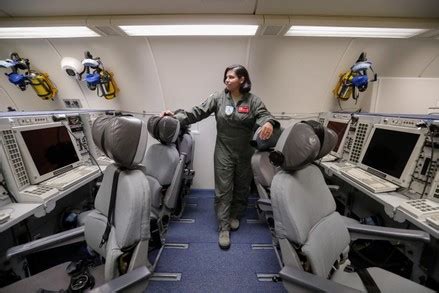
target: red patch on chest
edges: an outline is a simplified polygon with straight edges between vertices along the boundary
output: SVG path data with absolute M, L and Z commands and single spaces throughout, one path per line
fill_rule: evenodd
M 243 106 L 239 106 L 238 109 L 238 113 L 245 113 L 245 114 L 249 113 L 250 110 L 248 105 L 241 105 Z

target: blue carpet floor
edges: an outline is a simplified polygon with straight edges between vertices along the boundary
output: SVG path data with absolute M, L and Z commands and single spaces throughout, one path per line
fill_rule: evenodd
M 225 251 L 220 249 L 218 245 L 218 238 L 217 223 L 213 208 L 214 196 L 213 191 L 193 191 L 186 200 L 188 204 L 182 218 L 196 220 L 193 224 L 175 222 L 171 222 L 165 243 L 184 243 L 189 244 L 189 249 L 179 249 L 165 248 L 159 260 L 156 272 L 177 273 L 182 273 L 181 280 L 176 282 L 162 281 L 151 281 L 146 292 L 285 292 L 282 283 L 266 282 L 259 282 L 256 274 L 271 274 L 278 273 L 280 269 L 274 250 L 252 250 L 251 244 L 271 244 L 271 236 L 266 223 L 260 223 L 248 224 L 245 219 L 257 219 L 257 215 L 253 204 L 255 199 L 249 200 L 250 206 L 241 222 L 239 230 L 231 233 L 232 244 L 230 249 Z

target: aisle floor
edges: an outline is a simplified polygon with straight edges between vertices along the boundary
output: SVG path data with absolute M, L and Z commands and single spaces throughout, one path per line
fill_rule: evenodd
M 278 274 L 280 267 L 274 249 L 252 249 L 252 244 L 272 244 L 271 236 L 267 225 L 263 222 L 248 223 L 247 219 L 254 220 L 258 219 L 254 204 L 256 198 L 250 198 L 248 208 L 238 231 L 231 232 L 231 240 L 232 244 L 230 250 L 221 250 L 218 245 L 218 238 L 217 223 L 214 212 L 214 190 L 198 190 L 192 192 L 187 198 L 187 206 L 181 219 L 194 219 L 194 223 L 171 222 L 165 243 L 189 244 L 187 249 L 165 248 L 157 265 L 156 272 L 181 273 L 181 281 L 151 281 L 146 292 L 286 292 L 281 282 L 263 281 L 258 281 L 257 274 Z

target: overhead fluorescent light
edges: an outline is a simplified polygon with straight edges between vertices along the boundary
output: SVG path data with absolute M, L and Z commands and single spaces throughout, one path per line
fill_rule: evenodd
M 244 36 L 255 35 L 259 25 L 123 25 L 119 26 L 127 35 L 132 36 L 231 36 L 235 35 Z
M 424 32 L 428 29 L 400 28 L 387 28 L 365 27 L 347 27 L 325 26 L 297 26 L 293 25 L 290 29 L 285 35 L 288 36 L 302 36 L 325 37 L 348 37 L 361 38 L 359 37 L 368 38 L 409 38 Z
M 35 38 L 63 38 L 86 37 L 97 37 L 101 36 L 92 30 L 85 26 L 54 26 L 52 27 L 0 27 L 0 39 L 12 39 Z

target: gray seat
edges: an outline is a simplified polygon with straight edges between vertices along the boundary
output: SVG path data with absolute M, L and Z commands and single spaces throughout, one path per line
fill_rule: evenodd
M 185 205 L 185 197 L 189 194 L 195 173 L 193 166 L 194 159 L 195 145 L 195 141 L 192 135 L 189 130 L 189 125 L 180 129 L 180 134 L 176 142 L 176 147 L 179 152 L 180 156 L 184 158 L 184 166 L 183 175 L 177 202 L 177 206 L 175 208 L 174 215 L 180 218 L 184 211 Z
M 256 151 L 253 155 L 251 161 L 255 184 L 258 192 L 259 197 L 262 199 L 270 199 L 270 189 L 271 183 L 275 174 L 277 173 L 278 169 L 272 165 L 269 159 L 269 152 L 265 151 Z
M 104 172 L 102 183 L 95 199 L 95 209 L 87 215 L 84 226 L 43 239 L 8 250 L 8 257 L 25 255 L 31 251 L 43 250 L 55 245 L 77 238 L 85 238 L 87 245 L 105 259 L 105 264 L 92 270 L 97 286 L 141 267 L 151 267 L 148 258 L 148 248 L 150 236 L 150 224 L 149 226 L 151 200 L 149 184 L 145 174 L 139 167 L 145 153 L 147 138 L 147 131 L 146 126 L 141 120 L 131 117 L 116 117 L 104 116 L 96 119 L 92 129 L 94 142 L 107 156 L 114 160 L 114 164 L 108 165 Z M 18 282 L 0 290 L 4 292 L 34 292 L 38 289 L 57 290 L 68 288 L 70 279 L 65 270 L 68 263 L 64 263 L 31 277 Z M 113 186 L 117 186 L 115 197 L 114 213 L 110 213 L 109 209 Z M 120 170 L 117 185 L 113 185 L 115 170 Z M 103 241 L 103 236 L 108 226 L 108 241 Z
M 255 132 L 252 139 L 250 143 L 256 150 L 253 156 L 251 162 L 254 178 L 255 183 L 260 198 L 264 200 L 270 200 L 270 187 L 272 180 L 274 176 L 278 170 L 270 161 L 269 157 L 269 153 L 275 146 L 283 130 L 281 127 L 276 127 L 273 132 L 272 136 L 267 140 L 262 140 L 259 136 L 261 129 L 260 126 Z
M 251 159 L 251 164 L 254 178 L 254 182 L 259 196 L 259 199 L 256 204 L 258 215 L 261 220 L 265 220 L 271 229 L 274 229 L 274 224 L 271 205 L 270 188 L 272 180 L 278 169 L 271 164 L 269 157 L 269 153 L 275 146 L 283 129 L 279 127 L 275 128 L 272 136 L 267 140 L 261 140 L 259 136 L 261 129 L 260 126 L 255 132 L 250 143 L 256 150 Z
M 193 138 L 193 137 L 189 131 L 185 131 L 181 134 L 180 134 L 176 143 L 179 153 L 185 156 L 185 168 L 190 169 L 188 170 L 193 170 L 193 162 L 195 146 L 195 142 Z
M 161 117 L 157 116 L 152 116 L 148 121 L 148 130 L 152 137 L 160 142 L 150 146 L 147 151 L 143 163 L 145 173 L 151 189 L 152 199 L 151 203 L 152 209 L 151 213 L 152 223 L 161 235 L 153 234 L 153 238 L 157 241 L 162 242 L 165 233 L 171 216 L 177 207 L 183 175 L 185 162 L 185 155 L 181 155 L 176 147 L 176 142 L 180 129 L 180 124 L 178 120 L 172 117 L 168 116 Z M 158 235 L 161 239 L 155 239 Z
M 331 130 L 322 127 L 316 132 L 315 126 L 304 123 L 298 123 L 284 130 L 274 151 L 270 155 L 271 160 L 282 169 L 274 176 L 271 186 L 271 196 L 275 226 L 276 237 L 278 238 L 284 267 L 280 273 L 285 288 L 290 292 L 307 292 L 311 291 L 344 292 L 359 291 L 366 292 L 366 287 L 363 280 L 357 272 L 350 272 L 343 270 L 349 263 L 347 256 L 349 249 L 350 235 L 344 220 L 335 210 L 335 202 L 320 170 L 312 162 L 328 153 L 336 141 L 336 134 Z M 382 292 L 432 292 L 428 288 L 379 268 L 369 268 L 366 270 Z M 404 233 L 399 229 L 379 227 L 383 234 L 384 229 L 388 229 L 389 235 L 393 232 L 392 237 L 405 237 L 409 234 L 416 240 L 427 242 L 429 238 L 427 234 L 421 231 L 408 231 Z

